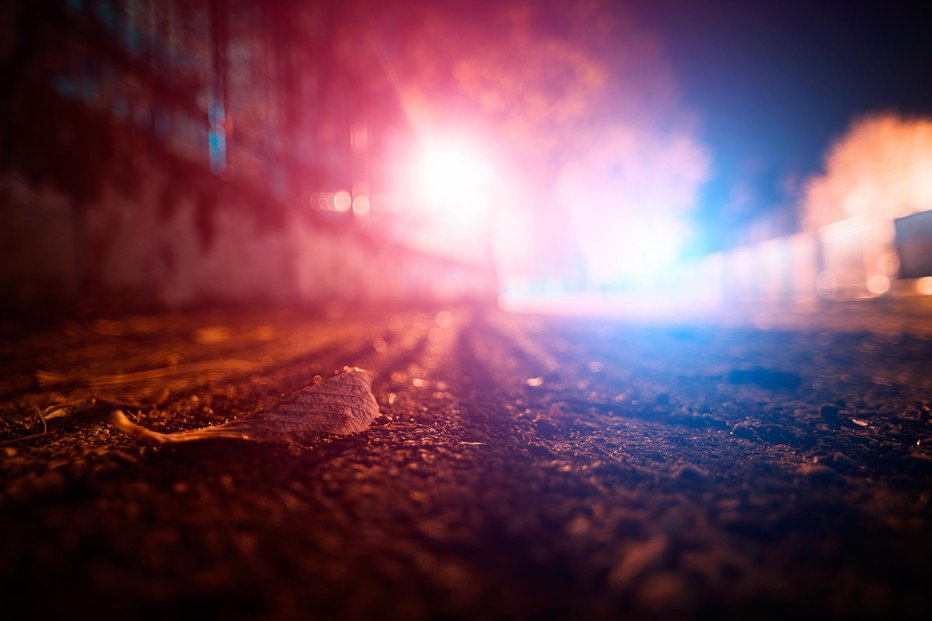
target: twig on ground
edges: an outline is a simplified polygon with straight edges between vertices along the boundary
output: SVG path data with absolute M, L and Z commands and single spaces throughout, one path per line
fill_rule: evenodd
M 2 441 L 0 441 L 0 446 L 5 446 L 14 444 L 26 441 L 47 435 L 52 435 L 52 432 L 43 431 L 43 432 L 28 435 L 10 439 Z
M 41 409 L 37 406 L 33 406 L 35 411 L 42 423 L 43 429 L 43 434 L 48 432 L 48 427 L 47 423 L 46 418 Z
M 134 372 L 91 376 L 85 376 L 78 374 L 57 373 L 40 370 L 36 372 L 37 379 L 42 386 L 46 386 L 64 383 L 81 383 L 93 388 L 112 387 L 170 377 L 196 376 L 207 373 L 230 372 L 246 372 L 253 371 L 259 368 L 262 364 L 246 360 L 236 359 L 222 359 L 176 365 Z

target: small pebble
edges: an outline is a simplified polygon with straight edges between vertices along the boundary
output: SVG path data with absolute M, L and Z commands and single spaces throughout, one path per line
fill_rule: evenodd
M 827 466 L 838 472 L 849 472 L 857 467 L 857 462 L 841 452 L 837 451 L 822 456 L 817 459 L 817 463 L 823 465 Z
M 549 438 L 557 437 L 560 434 L 561 430 L 554 422 L 546 418 L 538 418 L 533 422 L 533 426 L 536 432 L 540 435 Z
M 751 440 L 757 439 L 758 435 L 752 424 L 746 421 L 742 421 L 734 425 L 731 431 L 732 435 L 741 438 Z
M 584 516 L 576 516 L 565 525 L 564 529 L 567 534 L 573 536 L 584 536 L 589 532 L 591 525 L 588 519 Z
M 708 478 L 708 473 L 701 468 L 695 465 L 687 463 L 677 467 L 673 474 L 673 478 L 677 480 L 695 483 L 705 482 Z
M 815 481 L 826 481 L 834 479 L 837 475 L 835 471 L 828 467 L 823 465 L 812 463 L 803 463 L 797 470 L 798 474 Z

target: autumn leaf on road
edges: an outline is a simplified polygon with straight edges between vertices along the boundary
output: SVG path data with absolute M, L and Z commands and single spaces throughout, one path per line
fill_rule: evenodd
M 120 409 L 113 413 L 112 423 L 126 433 L 138 439 L 158 443 L 173 443 L 212 439 L 235 439 L 262 442 L 298 442 L 320 433 L 343 435 L 364 431 L 379 414 L 378 405 L 371 390 L 372 375 L 367 371 L 356 367 L 346 367 L 330 377 L 286 395 L 269 408 L 221 425 L 173 433 L 157 433 L 130 421 Z

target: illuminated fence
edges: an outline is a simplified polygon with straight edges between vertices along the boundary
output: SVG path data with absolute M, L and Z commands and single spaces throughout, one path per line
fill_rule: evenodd
M 820 300 L 854 300 L 897 294 L 927 293 L 929 277 L 932 273 L 932 211 L 911 215 L 894 221 L 863 215 L 832 223 L 812 232 L 805 232 L 716 253 L 685 265 L 673 287 L 684 301 L 708 307 L 743 303 L 776 305 L 810 308 Z
M 795 235 L 715 253 L 687 265 L 682 271 L 681 279 L 675 286 L 685 301 L 707 307 L 739 303 L 762 303 L 807 306 L 816 302 L 816 280 L 818 272 L 818 242 L 813 234 L 800 233 Z

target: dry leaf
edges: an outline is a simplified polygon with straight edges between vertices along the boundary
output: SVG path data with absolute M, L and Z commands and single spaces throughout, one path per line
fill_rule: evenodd
M 365 430 L 380 413 L 377 403 L 371 389 L 372 376 L 367 370 L 345 366 L 343 370 L 328 378 L 287 395 L 270 407 L 233 421 L 216 426 L 165 434 L 151 431 L 130 421 L 121 410 L 114 411 L 112 422 L 116 427 L 138 439 L 160 443 L 184 442 L 216 438 L 246 440 L 260 442 L 300 442 L 320 433 L 345 435 Z

